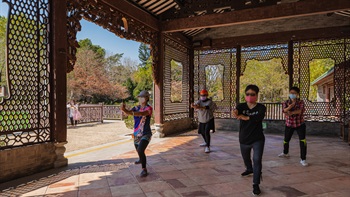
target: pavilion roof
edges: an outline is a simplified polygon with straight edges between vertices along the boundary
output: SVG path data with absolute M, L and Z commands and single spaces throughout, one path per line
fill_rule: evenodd
M 215 39 L 228 37 L 228 35 L 240 36 L 287 31 L 294 31 L 306 29 L 314 29 L 328 27 L 339 27 L 350 26 L 350 10 L 341 10 L 326 14 L 314 15 L 300 15 L 300 17 L 290 18 L 284 18 L 268 21 L 256 21 L 251 23 L 237 24 L 229 26 L 199 28 L 191 28 L 180 30 L 184 35 L 195 40 L 202 40 L 209 37 L 210 38 Z M 194 20 L 200 16 L 211 15 L 217 15 L 230 12 L 235 12 L 248 9 L 257 9 L 269 6 L 284 4 L 289 4 L 299 2 L 303 2 L 306 0 L 127 0 L 152 15 L 159 20 L 163 22 L 186 18 L 189 20 Z
M 327 72 L 324 73 L 312 82 L 311 85 L 316 85 L 324 79 L 332 75 L 333 75 L 334 71 L 334 67 L 330 68 Z

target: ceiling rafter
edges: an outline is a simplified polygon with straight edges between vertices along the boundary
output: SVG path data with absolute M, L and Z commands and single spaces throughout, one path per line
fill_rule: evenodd
M 240 10 L 232 12 L 226 12 L 219 14 L 210 14 L 202 16 L 196 16 L 190 19 L 184 18 L 176 19 L 162 22 L 162 32 L 170 32 L 183 31 L 191 29 L 211 28 L 218 27 L 228 26 L 266 21 L 270 21 L 282 19 L 316 15 L 342 11 L 350 9 L 350 0 L 305 0 L 299 2 L 280 4 L 272 6 L 268 6 L 264 7 Z

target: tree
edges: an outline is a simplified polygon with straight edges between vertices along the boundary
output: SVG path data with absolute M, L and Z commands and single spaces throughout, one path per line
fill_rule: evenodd
M 138 54 L 139 59 L 141 62 L 141 66 L 143 66 L 143 67 L 147 65 L 147 64 L 150 60 L 150 50 L 149 46 L 143 43 L 141 43 L 139 47 L 139 56 Z
M 107 57 L 106 60 L 106 69 L 107 71 L 111 71 L 113 67 L 118 66 L 122 65 L 121 64 L 121 58 L 122 60 L 123 53 L 120 54 L 116 53 L 117 54 L 112 54 Z
M 336 62 L 332 59 L 329 58 L 325 59 L 315 59 L 309 62 L 310 76 L 310 83 L 311 83 L 326 72 L 330 69 L 334 67 L 335 63 Z M 309 100 L 314 102 L 317 101 L 317 86 L 310 86 L 309 96 Z
M 181 102 L 182 100 L 182 89 L 183 71 L 183 65 L 179 62 L 177 62 L 173 60 L 172 59 L 170 63 L 171 65 L 171 101 L 174 102 Z
M 241 78 L 240 91 L 240 97 L 241 102 L 244 102 L 244 95 L 245 97 L 244 91 L 246 86 L 250 84 L 256 84 L 260 89 L 259 98 L 260 102 L 280 102 L 286 99 L 288 95 L 288 76 L 285 72 L 282 66 L 282 60 L 275 58 L 267 61 L 248 60 L 244 74 Z
M 220 65 L 208 65 L 205 67 L 206 79 L 206 88 L 210 96 L 212 96 L 214 100 L 216 100 L 220 101 L 224 99 L 223 92 L 223 84 L 224 70 L 224 66 L 219 64 Z
M 135 90 L 134 88 L 133 94 L 135 97 L 143 90 L 152 90 L 153 88 L 152 68 L 152 63 L 150 62 L 146 64 L 145 67 L 141 67 L 136 71 L 134 75 L 134 79 L 137 84 Z
M 6 86 L 7 82 L 6 77 L 6 64 L 5 59 L 6 53 L 5 55 L 6 44 L 7 20 L 8 19 L 0 15 L 0 87 Z
M 106 53 L 105 49 L 98 45 L 93 45 L 91 40 L 87 38 L 82 40 L 78 41 L 80 48 L 78 48 L 78 50 L 83 49 L 89 49 L 95 52 L 96 54 L 96 58 L 101 59 L 103 59 L 105 57 Z
M 126 87 L 129 95 L 130 95 L 128 99 L 131 100 L 135 100 L 135 96 L 134 96 L 133 92 L 137 85 L 133 80 L 129 77 L 123 85 L 124 86 Z
M 78 98 L 87 101 L 93 101 L 98 102 L 96 98 L 107 97 L 111 99 L 123 99 L 128 97 L 127 90 L 126 88 L 118 84 L 114 84 L 110 81 L 108 79 L 106 71 L 104 67 L 103 60 L 99 59 L 100 55 L 90 49 L 84 48 L 78 51 L 77 55 L 77 59 L 76 63 L 75 68 L 72 72 L 68 74 L 68 93 L 70 97 Z
M 133 92 L 134 97 L 135 97 L 143 90 L 153 90 L 153 86 L 152 67 L 152 58 L 150 55 L 150 50 L 148 46 L 148 45 L 141 43 L 139 49 L 139 60 L 141 61 L 141 65 L 139 66 L 137 71 L 133 74 L 134 79 L 134 83 L 136 86 Z

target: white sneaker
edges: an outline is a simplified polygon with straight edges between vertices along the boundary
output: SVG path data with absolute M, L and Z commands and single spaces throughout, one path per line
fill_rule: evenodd
M 305 167 L 309 165 L 306 161 L 307 160 L 302 160 L 301 159 L 300 164 Z
M 210 152 L 210 148 L 208 147 L 205 148 L 205 153 L 209 153 Z
M 289 156 L 289 154 L 280 153 L 278 156 L 279 157 L 283 157 L 288 158 Z
M 200 143 L 200 147 L 204 147 L 208 145 L 206 143 L 202 143 L 201 145 Z

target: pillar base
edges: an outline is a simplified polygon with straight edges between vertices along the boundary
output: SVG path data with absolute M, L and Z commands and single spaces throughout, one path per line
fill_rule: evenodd
M 55 151 L 57 159 L 56 160 L 54 163 L 54 168 L 58 168 L 67 166 L 68 164 L 68 159 L 64 157 L 64 152 L 65 154 L 66 148 L 63 146 L 68 143 L 66 142 L 58 142 L 60 143 L 55 143 Z
M 163 126 L 165 125 L 161 124 L 156 124 L 154 125 L 155 127 L 156 132 L 153 136 L 156 138 L 161 138 L 165 137 L 165 134 L 163 132 Z

